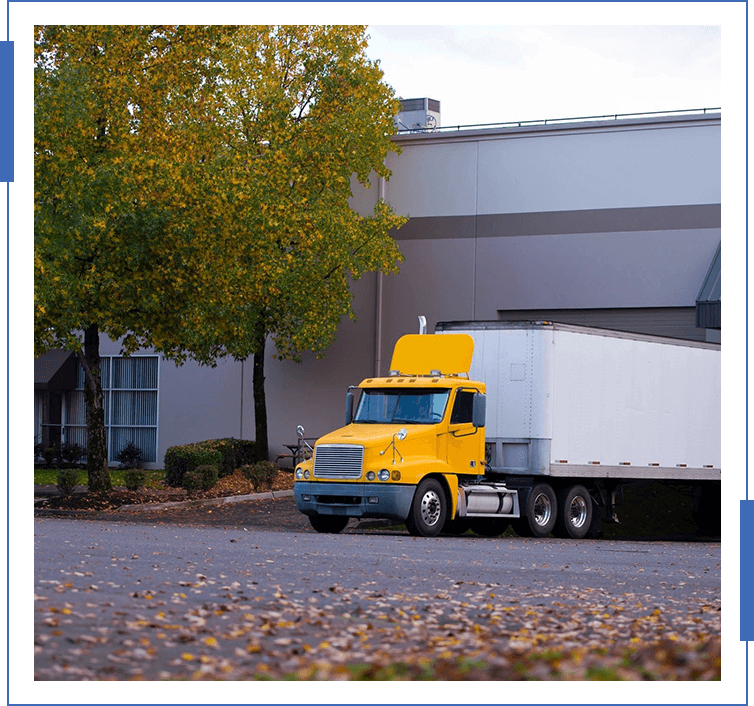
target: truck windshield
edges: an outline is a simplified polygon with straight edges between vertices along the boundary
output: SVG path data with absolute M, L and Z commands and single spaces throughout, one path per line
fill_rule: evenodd
M 442 420 L 449 395 L 449 389 L 419 389 L 415 388 L 406 390 L 382 389 L 363 389 L 354 419 L 354 423 L 371 423 L 376 424 L 389 423 L 434 424 Z

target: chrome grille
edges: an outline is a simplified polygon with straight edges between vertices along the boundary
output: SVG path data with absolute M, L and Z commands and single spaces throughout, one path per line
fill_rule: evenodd
M 314 460 L 314 477 L 340 479 L 355 479 L 361 477 L 363 463 L 364 447 L 359 445 L 341 444 L 325 444 L 316 446 Z

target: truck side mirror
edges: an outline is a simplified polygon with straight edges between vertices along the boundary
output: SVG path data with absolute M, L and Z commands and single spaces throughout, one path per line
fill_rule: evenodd
M 346 395 L 345 414 L 345 425 L 348 426 L 353 420 L 353 414 L 354 394 L 349 390 Z
M 473 403 L 472 420 L 473 426 L 477 428 L 486 426 L 486 395 L 478 392 L 473 395 Z

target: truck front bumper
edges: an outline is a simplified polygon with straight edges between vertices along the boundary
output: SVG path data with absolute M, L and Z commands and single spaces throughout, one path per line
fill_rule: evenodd
M 416 487 L 412 485 L 368 483 L 348 483 L 326 482 L 296 481 L 294 487 L 294 495 L 297 509 L 307 515 L 336 515 L 354 517 L 394 519 L 403 522 L 408 516 Z

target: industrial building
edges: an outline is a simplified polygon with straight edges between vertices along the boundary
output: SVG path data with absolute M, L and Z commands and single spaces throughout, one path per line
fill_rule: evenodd
M 426 315 L 430 332 L 438 321 L 547 320 L 703 341 L 720 342 L 721 114 L 716 110 L 443 128 L 438 100 L 404 100 L 395 140 L 402 152 L 388 155 L 389 182 L 378 178 L 369 190 L 354 183 L 353 208 L 369 214 L 380 195 L 410 221 L 394 235 L 405 258 L 399 275 L 369 274 L 353 284 L 355 322 L 344 320 L 335 343 L 321 360 L 306 354 L 302 364 L 275 360 L 270 344 L 266 364 L 269 440 L 273 458 L 295 440 L 295 425 L 304 424 L 307 436 L 315 437 L 341 425 L 345 389 L 366 377 L 386 373 L 393 344 L 400 335 L 416 332 L 417 315 Z M 251 362 L 220 361 L 215 369 L 188 363 L 180 368 L 152 352 L 121 359 L 117 343 L 102 339 L 111 459 L 128 440 L 143 448 L 147 467 L 161 467 L 166 449 L 173 445 L 220 437 L 254 438 Z M 37 360 L 35 372 L 35 435 L 38 440 L 83 442 L 85 438 L 82 379 L 71 353 L 53 352 Z

